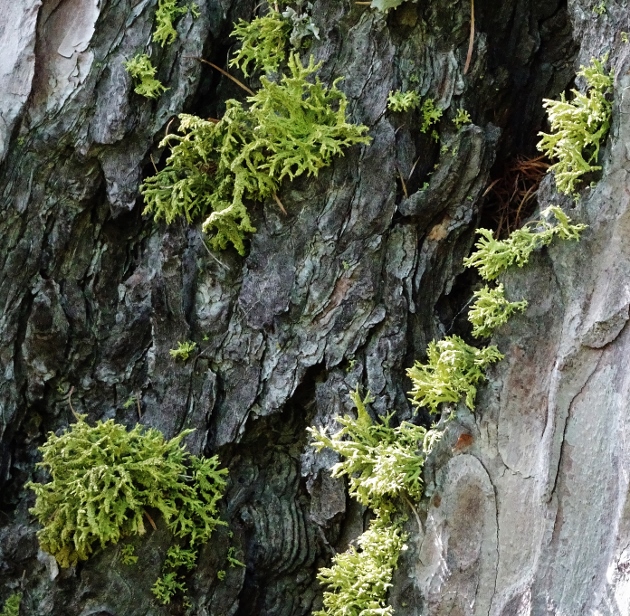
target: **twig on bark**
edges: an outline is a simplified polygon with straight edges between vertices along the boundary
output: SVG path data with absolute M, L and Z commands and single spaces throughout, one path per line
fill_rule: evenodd
M 462 74 L 466 75 L 470 66 L 471 61 L 474 47 L 475 29 L 474 4 L 474 0 L 471 0 L 471 17 L 470 32 L 468 52 L 464 69 Z
M 253 96 L 255 95 L 254 91 L 253 91 L 235 77 L 217 65 L 207 60 L 200 57 L 194 56 L 185 56 L 183 57 L 195 59 L 201 62 L 209 65 L 234 82 L 234 83 Z

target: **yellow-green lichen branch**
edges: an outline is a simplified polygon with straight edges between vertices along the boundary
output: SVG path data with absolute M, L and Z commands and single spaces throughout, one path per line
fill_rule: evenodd
M 428 346 L 426 363 L 417 362 L 406 371 L 412 382 L 412 389 L 410 393 L 410 401 L 417 407 L 427 407 L 431 413 L 437 413 L 441 403 L 458 403 L 463 396 L 468 407 L 473 410 L 478 384 L 485 381 L 485 369 L 490 365 L 502 359 L 503 355 L 499 352 L 496 346 L 491 346 L 480 349 L 467 344 L 461 337 L 453 335 L 438 341 L 431 341 Z
M 154 99 L 159 97 L 163 92 L 167 90 L 158 79 L 155 78 L 157 67 L 153 66 L 149 57 L 147 54 L 138 54 L 124 64 L 125 68 L 132 78 L 135 85 L 134 92 L 144 97 Z
M 529 222 L 523 227 L 515 231 L 505 240 L 498 240 L 494 238 L 493 232 L 487 229 L 476 230 L 482 236 L 475 245 L 476 250 L 472 255 L 464 260 L 464 266 L 477 268 L 481 277 L 488 281 L 494 280 L 502 273 L 513 266 L 523 267 L 528 261 L 532 252 L 537 249 L 550 244 L 556 237 L 563 240 L 578 240 L 582 231 L 587 227 L 583 224 L 572 224 L 571 220 L 558 206 L 551 206 L 542 212 L 540 220 Z
M 613 75 L 606 72 L 604 65 L 607 60 L 607 55 L 602 60 L 592 59 L 591 65 L 587 67 L 582 66 L 577 76 L 583 77 L 587 85 L 586 94 L 572 89 L 573 99 L 568 101 L 563 93 L 559 101 L 544 98 L 543 105 L 547 111 L 551 133 L 539 133 L 542 138 L 538 144 L 538 149 L 548 156 L 558 160 L 548 169 L 554 172 L 557 187 L 560 192 L 567 194 L 575 194 L 577 190 L 576 185 L 584 174 L 601 169 L 597 163 L 600 147 L 609 130 L 612 110 L 612 104 L 609 98 L 613 85 Z
M 518 311 L 523 312 L 526 308 L 528 304 L 526 300 L 515 302 L 511 302 L 505 298 L 504 285 L 500 284 L 495 288 L 491 288 L 486 285 L 481 289 L 474 293 L 475 302 L 468 314 L 468 320 L 473 326 L 472 334 L 476 337 L 488 337 L 499 327 L 507 322 L 511 315 Z

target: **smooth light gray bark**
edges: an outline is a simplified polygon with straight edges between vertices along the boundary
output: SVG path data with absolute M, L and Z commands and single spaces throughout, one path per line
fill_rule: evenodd
M 461 267 L 484 211 L 484 191 L 507 159 L 532 154 L 542 120 L 541 97 L 558 95 L 589 57 L 609 52 L 615 80 L 613 129 L 604 152 L 601 179 L 575 204 L 555 194 L 551 178 L 539 190 L 540 208 L 555 202 L 590 227 L 579 244 L 554 245 L 505 279 L 510 297 L 529 299 L 528 311 L 501 329 L 494 340 L 507 357 L 492 369 L 474 415 L 461 408 L 426 470 L 427 498 L 419 506 L 424 530 L 409 522 L 408 546 L 390 597 L 398 615 L 628 615 L 630 608 L 630 526 L 628 493 L 628 248 L 628 47 L 620 35 L 630 27 L 628 6 L 610 1 L 598 16 L 591 1 L 477 0 L 475 46 L 471 70 L 464 76 L 471 3 L 430 0 L 408 3 L 386 16 L 347 1 L 317 0 L 311 13 L 321 35 L 311 48 L 327 81 L 343 75 L 353 120 L 369 126 L 372 145 L 350 149 L 317 177 L 283 186 L 280 196 L 289 213 L 285 218 L 273 202 L 251 205 L 257 231 L 244 259 L 232 251 L 209 254 L 198 225 L 160 225 L 141 215 L 138 185 L 163 153 L 156 147 L 172 117 L 182 111 L 217 117 L 226 98 L 242 96 L 235 86 L 195 60 L 197 56 L 224 65 L 232 22 L 252 18 L 255 2 L 199 2 L 200 17 L 182 17 L 174 46 L 151 49 L 167 92 L 155 103 L 136 96 L 122 62 L 149 47 L 155 2 L 72 0 L 15 3 L 0 0 L 0 375 L 0 599 L 21 588 L 24 592 L 22 614 L 135 616 L 184 613 L 178 602 L 162 608 L 149 591 L 159 573 L 169 539 L 163 527 L 136 542 L 141 567 L 123 567 L 119 547 L 110 547 L 75 568 L 60 571 L 52 558 L 38 550 L 26 481 L 40 477 L 34 466 L 47 431 L 64 429 L 72 420 L 67 397 L 91 420 L 113 418 L 130 426 L 139 420 L 137 409 L 124 404 L 132 395 L 140 400 L 141 422 L 172 437 L 185 427 L 197 429 L 187 442 L 193 453 L 218 454 L 231 473 L 223 514 L 234 537 L 221 528 L 201 554 L 199 567 L 189 580 L 194 615 L 308 615 L 322 600 L 315 572 L 362 531 L 367 516 L 346 494 L 344 483 L 330 478 L 331 453 L 314 454 L 308 444 L 307 425 L 333 425 L 335 416 L 351 409 L 348 393 L 358 384 L 375 394 L 374 412 L 410 418 L 405 372 L 431 339 L 462 330 L 475 279 Z M 419 131 L 419 114 L 386 112 L 388 91 L 415 87 L 445 110 L 438 145 Z M 201 351 L 187 363 L 173 362 L 168 350 L 190 338 Z M 459 107 L 469 110 L 474 123 L 457 132 L 451 121 Z M 220 582 L 229 544 L 247 567 L 230 569 Z

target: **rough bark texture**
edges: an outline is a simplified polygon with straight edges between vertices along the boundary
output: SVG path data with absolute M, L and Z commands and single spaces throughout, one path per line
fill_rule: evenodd
M 171 437 L 187 426 L 197 430 L 187 441 L 193 453 L 218 453 L 231 474 L 223 514 L 234 536 L 218 530 L 189 582 L 195 615 L 308 615 L 322 600 L 315 572 L 362 530 L 365 514 L 327 474 L 333 458 L 308 448 L 307 425 L 332 425 L 335 416 L 351 409 L 347 393 L 358 383 L 376 395 L 375 411 L 410 418 L 405 368 L 422 356 L 428 341 L 459 329 L 474 279 L 460 265 L 473 241 L 492 167 L 517 154 L 531 154 L 542 119 L 541 97 L 558 95 L 574 77 L 576 66 L 608 51 L 616 80 L 613 124 L 600 181 L 576 205 L 557 197 L 548 178 L 539 194 L 539 204 L 561 203 L 590 227 L 581 243 L 550 247 L 507 279 L 509 294 L 528 298 L 530 308 L 501 329 L 495 340 L 507 358 L 493 369 L 474 415 L 461 408 L 426 470 L 427 500 L 420 505 L 425 531 L 409 524 L 409 546 L 390 597 L 398 616 L 629 614 L 630 608 L 628 397 L 630 230 L 626 143 L 630 142 L 629 46 L 620 40 L 630 18 L 626 3 L 609 1 L 599 17 L 591 0 L 477 0 L 474 64 L 464 77 L 470 15 L 469 1 L 420 0 L 383 15 L 347 1 L 315 0 L 313 14 L 322 37 L 311 46 L 326 81 L 343 74 L 353 120 L 369 125 L 372 145 L 350 150 L 316 179 L 285 185 L 281 197 L 290 214 L 285 218 L 273 203 L 252 206 L 256 227 L 246 259 L 231 251 L 209 255 L 198 227 L 157 225 L 142 216 L 137 189 L 169 120 L 182 110 L 217 117 L 227 96 L 241 96 L 234 86 L 191 57 L 225 62 L 232 22 L 253 16 L 255 1 L 199 1 L 200 18 L 182 17 L 174 46 L 153 51 L 167 91 L 156 103 L 137 97 L 121 63 L 148 45 L 156 3 L 115 0 L 0 0 L 0 116 L 0 370 L 0 599 L 23 588 L 22 614 L 138 616 L 181 613 L 181 606 L 160 607 L 150 593 L 170 538 L 162 527 L 136 543 L 141 567 L 123 567 L 118 547 L 110 547 L 77 567 L 60 571 L 52 558 L 38 550 L 26 481 L 39 475 L 33 468 L 46 433 L 72 422 L 66 394 L 74 386 L 73 405 L 92 419 L 113 418 L 130 426 L 138 421 L 137 408 L 123 405 L 132 396 L 139 398 L 143 422 Z M 448 111 L 440 126 L 441 145 L 420 133 L 418 115 L 386 112 L 387 92 L 413 82 Z M 188 363 L 174 362 L 167 351 L 189 338 L 202 350 Z M 246 568 L 228 568 L 225 581 L 217 580 L 230 543 Z M 458 132 L 449 121 L 460 106 L 470 111 L 474 123 Z M 468 448 L 455 446 L 464 431 L 473 437 Z

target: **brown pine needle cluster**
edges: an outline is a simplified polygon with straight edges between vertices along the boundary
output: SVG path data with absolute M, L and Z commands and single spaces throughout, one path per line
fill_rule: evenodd
M 489 185 L 484 194 L 488 199 L 489 203 L 487 208 L 496 229 L 496 238 L 505 237 L 518 228 L 522 226 L 523 222 L 533 213 L 536 205 L 535 198 L 540 182 L 551 165 L 544 156 L 530 158 L 519 156 L 507 163 L 502 174 Z

